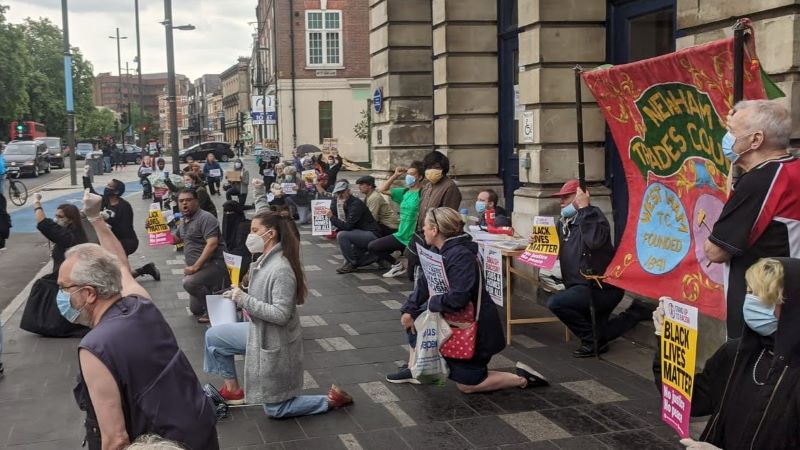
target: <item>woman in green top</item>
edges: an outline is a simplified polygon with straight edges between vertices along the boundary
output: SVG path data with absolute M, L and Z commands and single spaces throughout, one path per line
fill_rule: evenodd
M 406 248 L 415 230 L 420 201 L 420 192 L 423 169 L 421 161 L 413 161 L 409 168 L 397 167 L 393 175 L 388 178 L 379 189 L 382 194 L 389 195 L 394 202 L 399 204 L 400 218 L 398 229 L 395 233 L 372 241 L 368 246 L 368 251 L 377 257 L 379 261 L 389 261 L 393 267 L 382 276 L 388 278 L 404 275 L 407 270 L 403 262 L 397 262 L 392 253 L 396 251 L 401 251 Z M 394 181 L 405 173 L 404 187 L 391 188 Z

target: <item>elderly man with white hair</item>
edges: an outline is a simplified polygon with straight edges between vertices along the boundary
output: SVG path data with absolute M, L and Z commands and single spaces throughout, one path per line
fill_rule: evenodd
M 87 190 L 84 197 L 84 212 L 97 233 L 101 245 L 83 244 L 70 248 L 58 274 L 59 293 L 57 299 L 59 310 L 66 320 L 91 327 L 91 331 L 80 341 L 78 354 L 80 366 L 79 383 L 75 390 L 76 399 L 81 409 L 86 411 L 86 440 L 89 449 L 123 449 L 141 435 L 154 434 L 173 440 L 190 449 L 218 449 L 214 412 L 187 358 L 179 348 L 173 332 L 145 289 L 132 276 L 124 249 L 100 216 L 101 198 Z
M 721 142 L 722 150 L 734 166 L 738 167 L 743 173 L 733 185 L 728 199 L 704 247 L 705 255 L 711 262 L 726 264 L 725 290 L 727 299 L 727 333 L 730 338 L 740 337 L 744 326 L 742 307 L 746 294 L 745 271 L 759 259 L 766 257 L 800 257 L 800 190 L 798 184 L 800 177 L 800 161 L 788 153 L 792 128 L 791 115 L 787 109 L 777 102 L 765 100 L 751 100 L 737 103 L 729 114 L 727 122 L 728 131 Z

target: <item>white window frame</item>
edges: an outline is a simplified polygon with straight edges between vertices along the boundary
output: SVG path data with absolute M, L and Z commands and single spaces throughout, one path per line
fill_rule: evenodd
M 343 23 L 342 10 L 305 10 L 305 25 L 306 31 L 305 42 L 306 66 L 310 68 L 344 68 Z M 315 64 L 311 62 L 310 45 L 310 35 L 313 33 L 321 33 L 322 63 Z M 339 59 L 339 63 L 329 63 L 328 59 L 327 36 L 330 34 L 338 34 L 339 40 L 339 49 L 338 53 Z M 317 13 L 322 14 L 322 28 L 310 29 L 309 26 L 310 14 Z M 326 28 L 325 13 L 334 13 L 338 14 L 338 28 Z

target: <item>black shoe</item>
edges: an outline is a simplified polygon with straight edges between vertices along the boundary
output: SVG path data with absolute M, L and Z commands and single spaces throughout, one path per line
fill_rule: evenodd
M 386 381 L 391 383 L 398 384 L 406 383 L 415 384 L 420 384 L 420 382 L 413 377 L 410 369 L 406 366 L 399 368 L 398 372 L 391 374 L 386 375 Z
M 160 272 L 152 262 L 145 265 L 133 272 L 134 277 L 138 277 L 144 275 L 149 275 L 156 281 L 160 281 L 161 275 L 160 277 Z
M 2 363 L 0 361 L 0 379 L 3 378 L 4 374 L 4 368 Z
M 357 268 L 353 265 L 348 262 L 345 262 L 340 268 L 336 269 L 336 272 L 340 274 L 345 274 L 355 272 L 357 271 Z
M 534 370 L 529 366 L 521 362 L 517 362 L 515 372 L 519 376 L 525 378 L 527 381 L 525 388 L 548 386 L 549 383 L 541 374 Z
M 593 345 L 589 344 L 583 344 L 582 346 L 573 352 L 573 357 L 578 358 L 586 358 L 595 356 L 595 349 Z M 609 347 L 608 343 L 602 343 L 598 350 L 597 355 L 602 354 L 607 352 Z

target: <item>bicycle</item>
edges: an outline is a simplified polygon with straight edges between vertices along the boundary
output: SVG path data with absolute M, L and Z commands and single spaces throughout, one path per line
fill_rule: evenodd
M 12 203 L 18 206 L 23 206 L 26 202 L 28 198 L 28 191 L 26 186 L 22 182 L 17 179 L 8 176 L 9 186 L 9 196 Z

